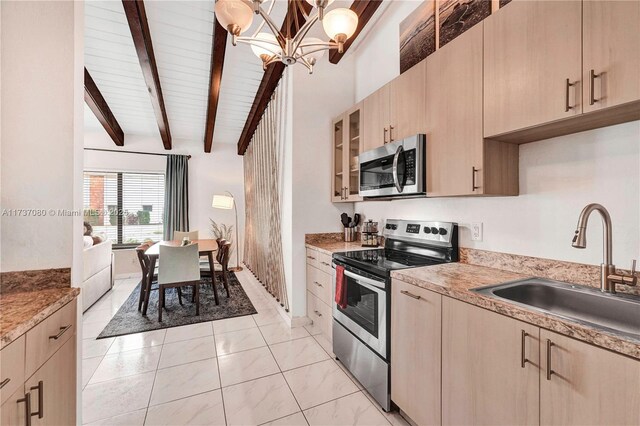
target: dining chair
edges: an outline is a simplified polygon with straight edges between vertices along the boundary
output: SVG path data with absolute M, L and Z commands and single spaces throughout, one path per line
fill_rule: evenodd
M 199 238 L 199 234 L 198 230 L 190 231 L 183 232 L 183 231 L 174 230 L 173 239 L 173 240 L 182 241 L 187 236 L 189 241 L 198 240 Z
M 147 250 L 152 245 L 149 243 L 144 243 L 135 248 L 142 273 L 142 280 L 140 286 L 140 293 L 139 298 L 138 311 L 141 310 L 144 299 L 145 292 L 147 287 L 147 282 L 150 264 L 149 258 L 145 254 Z M 157 284 L 157 276 L 158 270 L 157 265 L 154 269 L 151 286 L 148 286 L 151 288 L 154 283 Z
M 231 242 L 225 241 L 219 245 L 217 256 L 217 260 L 220 265 L 220 271 L 222 275 L 222 281 L 227 292 L 227 297 L 230 297 L 229 283 L 229 279 L 228 274 L 229 274 L 228 265 L 230 257 L 231 249 Z
M 200 271 L 203 276 L 211 276 L 214 283 L 215 281 L 215 270 L 212 274 L 209 263 L 208 258 L 200 259 Z M 214 260 L 214 264 L 219 263 L 218 259 L 220 251 L 219 248 L 227 241 L 223 238 L 217 238 L 216 241 L 218 249 L 216 252 Z
M 166 305 L 165 300 L 165 290 L 168 288 L 177 288 L 179 300 L 181 304 L 181 295 L 180 288 L 187 286 L 193 287 L 193 295 L 192 300 L 196 305 L 196 315 L 199 315 L 199 296 L 200 276 L 198 244 L 192 244 L 185 246 L 176 246 L 160 245 L 159 251 L 161 261 L 158 276 L 159 299 L 158 304 L 158 321 L 162 322 L 162 312 Z

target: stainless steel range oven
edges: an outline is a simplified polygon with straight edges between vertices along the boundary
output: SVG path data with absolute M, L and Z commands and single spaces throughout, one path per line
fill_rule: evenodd
M 391 271 L 408 268 L 458 261 L 457 224 L 442 222 L 388 220 L 384 228 L 385 247 L 381 249 L 365 250 L 333 254 L 333 296 L 336 291 L 336 270 L 338 266 L 344 268 L 343 287 L 346 294 L 346 306 L 342 307 L 333 301 L 333 353 L 385 410 L 391 410 L 390 389 L 390 360 L 393 355 L 390 350 Z

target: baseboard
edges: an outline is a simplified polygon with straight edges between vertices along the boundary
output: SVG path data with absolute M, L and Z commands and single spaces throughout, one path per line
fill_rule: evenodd
M 115 280 L 124 279 L 141 277 L 139 276 L 142 274 L 138 273 L 125 273 L 123 274 L 119 274 L 115 275 Z

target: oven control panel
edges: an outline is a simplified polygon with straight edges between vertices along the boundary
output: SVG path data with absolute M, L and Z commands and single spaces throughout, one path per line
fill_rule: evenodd
M 385 238 L 400 239 L 404 239 L 414 241 L 422 241 L 426 243 L 434 243 L 438 244 L 451 245 L 457 224 L 449 222 L 427 221 L 414 221 L 406 220 L 390 219 L 386 221 L 383 234 Z

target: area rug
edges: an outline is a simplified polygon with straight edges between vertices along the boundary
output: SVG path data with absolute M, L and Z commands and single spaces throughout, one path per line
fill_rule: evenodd
M 178 297 L 176 289 L 169 289 L 165 291 L 166 306 L 163 312 L 163 321 L 158 323 L 158 290 L 152 290 L 146 317 L 138 309 L 138 301 L 141 283 L 139 283 L 125 302 L 96 339 L 125 335 L 222 319 L 256 314 L 257 312 L 235 275 L 231 272 L 229 278 L 230 297 L 228 297 L 219 276 L 216 282 L 220 303 L 216 306 L 210 277 L 202 278 L 200 288 L 200 315 L 195 315 L 196 308 L 195 303 L 191 303 L 192 290 L 189 286 L 182 289 L 183 306 L 179 304 Z

